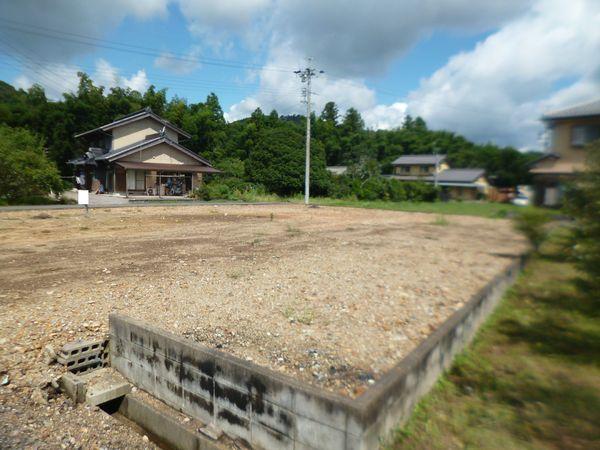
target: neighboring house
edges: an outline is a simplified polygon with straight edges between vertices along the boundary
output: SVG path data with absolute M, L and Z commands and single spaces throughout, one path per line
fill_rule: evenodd
M 480 168 L 468 169 L 451 169 L 446 162 L 446 155 L 404 155 L 392 162 L 393 174 L 389 177 L 402 181 L 419 181 L 436 184 L 441 187 L 443 197 L 452 199 L 473 200 L 487 196 L 489 189 L 489 184 L 485 176 L 485 170 Z
M 326 170 L 332 174 L 338 176 L 345 175 L 347 172 L 348 167 L 346 166 L 328 166 L 327 165 Z
M 576 174 L 584 169 L 586 154 L 584 146 L 590 142 L 600 138 L 600 100 L 593 102 L 546 114 L 542 118 L 550 133 L 550 141 L 545 156 L 532 163 L 530 170 L 535 187 L 535 199 L 536 203 L 548 206 L 554 206 L 560 204 L 564 189 L 565 182 L 572 180 Z
M 445 161 L 447 156 L 443 155 L 405 155 L 398 158 L 392 162 L 394 178 L 407 181 L 415 181 L 432 175 L 437 171 L 438 173 L 449 168 Z
M 106 125 L 75 135 L 75 137 L 84 140 L 90 147 L 83 157 L 69 161 L 75 168 L 80 187 L 96 192 L 101 185 L 105 192 L 114 193 L 145 195 L 184 195 L 201 184 L 203 174 L 219 172 L 204 158 L 180 144 L 180 140 L 190 138 L 190 135 L 146 108 L 126 116 Z

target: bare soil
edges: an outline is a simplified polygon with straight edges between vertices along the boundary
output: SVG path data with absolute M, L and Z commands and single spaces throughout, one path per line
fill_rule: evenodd
M 353 398 L 359 395 L 420 342 L 527 247 L 523 239 L 513 231 L 508 221 L 456 216 L 440 221 L 435 215 L 358 209 L 286 205 L 278 206 L 187 206 L 92 210 L 87 217 L 82 211 L 16 212 L 0 214 L 0 370 L 8 375 L 10 383 L 0 387 L 0 446 L 117 446 L 149 446 L 141 437 L 96 409 L 73 405 L 53 393 L 47 382 L 60 373 L 60 366 L 46 364 L 44 348 L 49 345 L 56 349 L 74 339 L 99 337 L 108 331 L 108 313 L 120 312 L 305 381 Z M 110 423 L 111 433 L 101 432 L 106 423 Z

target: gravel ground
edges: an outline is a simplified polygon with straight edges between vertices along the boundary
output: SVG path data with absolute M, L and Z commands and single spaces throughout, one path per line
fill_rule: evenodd
M 527 247 L 523 239 L 514 233 L 508 221 L 455 216 L 439 221 L 436 215 L 342 208 L 306 208 L 298 205 L 213 206 L 92 210 L 87 217 L 82 211 L 12 212 L 0 215 L 0 308 L 0 378 L 7 376 L 9 383 L 0 387 L 0 447 L 123 447 L 149 446 L 140 436 L 98 410 L 74 405 L 54 393 L 48 381 L 60 373 L 60 367 L 46 363 L 46 345 L 57 349 L 70 340 L 99 337 L 107 331 L 108 312 L 118 311 L 270 368 L 353 398 L 359 395 L 404 356 Z M 101 432 L 109 423 L 110 433 Z

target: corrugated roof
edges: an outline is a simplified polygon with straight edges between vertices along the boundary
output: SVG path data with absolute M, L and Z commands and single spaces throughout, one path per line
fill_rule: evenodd
M 438 164 L 442 162 L 446 159 L 446 155 L 423 154 L 421 155 L 405 155 L 401 156 L 392 162 L 392 165 L 435 165 L 437 160 Z
M 554 111 L 548 113 L 543 116 L 543 120 L 554 120 L 568 118 L 580 117 L 599 116 L 600 114 L 600 99 L 589 103 L 582 104 L 560 110 Z
M 485 175 L 485 170 L 481 168 L 473 168 L 469 169 L 448 169 L 443 171 L 438 174 L 437 179 L 438 183 L 471 183 L 475 181 L 481 177 Z

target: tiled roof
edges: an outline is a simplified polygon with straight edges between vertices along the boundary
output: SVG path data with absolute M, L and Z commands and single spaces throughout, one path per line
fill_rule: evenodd
M 583 117 L 595 116 L 600 115 L 600 99 L 592 102 L 571 107 L 547 113 L 543 117 L 544 120 L 553 120 L 566 118 Z
M 176 132 L 180 135 L 188 138 L 192 137 L 188 133 L 154 113 L 150 108 L 145 108 L 145 109 L 129 114 L 119 119 L 108 124 L 106 124 L 91 130 L 76 134 L 75 138 L 99 131 L 107 131 L 122 125 L 146 118 L 150 117 Z
M 446 159 L 446 155 L 423 154 L 421 155 L 405 155 L 401 156 L 392 162 L 392 165 L 436 165 L 436 159 L 438 164 L 442 162 Z
M 481 168 L 473 168 L 469 169 L 448 169 L 443 171 L 438 174 L 437 179 L 438 183 L 471 183 L 475 181 L 481 177 L 485 175 L 485 170 Z

